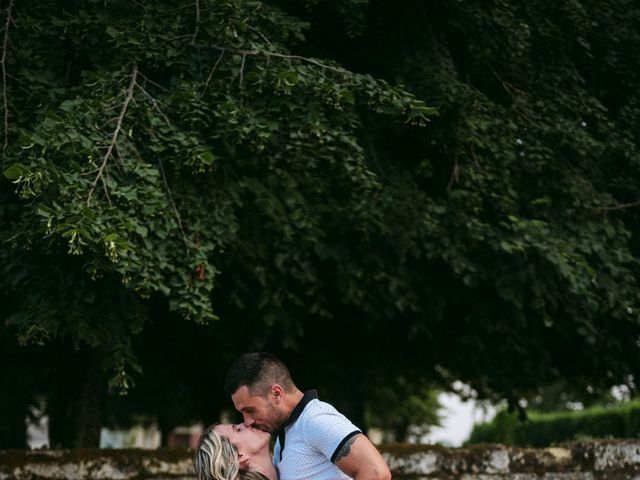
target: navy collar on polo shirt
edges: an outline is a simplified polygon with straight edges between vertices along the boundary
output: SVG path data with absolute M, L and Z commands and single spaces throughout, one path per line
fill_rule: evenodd
M 292 424 L 299 418 L 307 404 L 311 401 L 319 398 L 317 390 L 313 389 L 305 392 L 302 399 L 300 401 L 294 408 L 291 413 L 289 417 L 285 422 L 277 433 L 277 437 L 279 441 L 280 445 L 280 459 L 282 459 L 282 454 L 284 449 L 285 443 L 285 428 Z

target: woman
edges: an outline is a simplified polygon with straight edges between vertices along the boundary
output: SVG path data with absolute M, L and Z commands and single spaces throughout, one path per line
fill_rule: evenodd
M 269 450 L 270 434 L 260 430 L 248 427 L 241 423 L 236 425 L 230 424 L 221 424 L 208 426 L 201 436 L 194 460 L 194 465 L 198 480 L 277 480 L 277 475 Z

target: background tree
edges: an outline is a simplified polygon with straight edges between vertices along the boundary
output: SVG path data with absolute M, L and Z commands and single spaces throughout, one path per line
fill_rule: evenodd
M 416 302 L 427 314 L 409 316 L 428 352 L 421 357 L 422 365 L 439 365 L 443 377 L 470 379 L 483 396 L 499 390 L 515 400 L 540 385 L 564 378 L 576 386 L 606 389 L 612 382 L 630 383 L 638 348 L 637 311 L 636 268 L 637 195 L 637 149 L 630 126 L 637 123 L 637 71 L 624 67 L 638 58 L 631 45 L 638 45 L 638 10 L 629 2 L 536 2 L 525 5 L 508 2 L 404 2 L 400 7 L 386 2 L 281 2 L 311 23 L 307 45 L 312 53 L 335 58 L 356 71 L 366 71 L 400 84 L 439 107 L 440 114 L 426 130 L 410 132 L 376 123 L 371 129 L 371 161 L 382 167 L 379 177 L 388 191 L 410 192 L 405 204 L 394 194 L 395 219 L 409 219 L 394 234 L 395 246 L 405 246 L 409 261 L 392 263 L 406 269 L 401 276 Z M 616 367 L 626 372 L 613 380 Z M 608 288 L 620 282 L 615 294 Z M 568 345 L 573 355 L 566 359 Z
M 366 413 L 365 418 L 367 426 L 379 428 L 383 434 L 383 443 L 400 443 L 410 441 L 416 442 L 424 435 L 428 434 L 432 428 L 441 424 L 439 410 L 438 391 L 427 382 L 423 381 L 416 385 L 416 380 L 409 381 L 399 376 L 395 382 L 385 385 L 379 385 L 375 391 L 368 392 L 369 396 L 366 399 Z
M 1 161 L 5 179 L 0 182 L 0 284 L 6 302 L 1 329 L 24 345 L 42 344 L 43 363 L 75 380 L 74 391 L 51 379 L 25 391 L 46 390 L 52 410 L 69 391 L 100 408 L 54 443 L 64 445 L 95 444 L 97 436 L 81 429 L 142 411 L 156 414 L 166 432 L 173 419 L 213 418 L 223 405 L 216 389 L 232 357 L 249 348 L 263 348 L 283 357 L 302 386 L 316 386 L 361 424 L 374 404 L 372 393 L 402 377 L 419 392 L 424 380 L 447 388 L 455 379 L 470 384 L 484 398 L 507 398 L 514 404 L 548 384 L 564 380 L 579 389 L 603 390 L 638 379 L 638 147 L 638 82 L 640 9 L 630 0 L 609 2 L 536 0 L 532 2 L 451 0 L 394 4 L 381 1 L 199 1 L 186 3 L 109 1 L 4 3 L 3 102 L 5 144 Z M 114 393 L 127 391 L 135 378 L 139 383 L 127 402 L 115 402 Z
M 282 332 L 294 324 L 295 310 L 330 315 L 319 300 L 318 281 L 309 258 L 322 238 L 330 235 L 325 219 L 366 230 L 367 203 L 378 187 L 357 140 L 361 110 L 378 112 L 421 126 L 434 111 L 404 91 L 368 76 L 351 73 L 334 63 L 291 55 L 285 46 L 300 41 L 302 23 L 272 7 L 253 2 L 175 3 L 84 2 L 5 5 L 6 70 L 12 74 L 4 83 L 6 145 L 2 156 L 7 201 L 2 208 L 5 245 L 1 257 L 3 287 L 11 297 L 3 325 L 24 344 L 53 342 L 62 348 L 54 363 L 66 381 L 50 386 L 53 445 L 96 444 L 103 374 L 112 392 L 126 392 L 140 366 L 132 348 L 133 338 L 153 319 L 152 295 L 167 299 L 160 318 L 173 312 L 200 325 L 217 319 L 210 294 L 220 272 L 228 267 L 233 280 L 224 297 L 248 319 L 259 309 L 256 321 L 273 323 L 277 311 Z M 291 345 L 296 331 L 279 338 Z M 242 307 L 246 292 L 253 304 Z M 256 296 L 257 286 L 271 284 Z M 67 405 L 66 412 L 56 412 L 57 406 Z

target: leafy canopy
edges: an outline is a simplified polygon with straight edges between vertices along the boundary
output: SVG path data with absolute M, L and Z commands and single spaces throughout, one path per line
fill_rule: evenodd
M 168 298 L 170 309 L 195 322 L 205 323 L 218 318 L 210 297 L 226 253 L 251 239 L 252 229 L 265 229 L 276 242 L 275 269 L 295 268 L 286 264 L 306 262 L 298 254 L 326 237 L 325 222 L 330 216 L 344 223 L 366 223 L 370 201 L 381 186 L 367 164 L 358 136 L 362 128 L 361 111 L 375 112 L 409 124 L 423 125 L 436 111 L 406 92 L 368 75 L 352 73 L 336 63 L 293 55 L 288 48 L 303 40 L 303 23 L 266 4 L 251 1 L 143 2 L 64 2 L 9 5 L 4 12 L 18 20 L 5 31 L 11 41 L 5 66 L 11 75 L 3 87 L 7 100 L 7 143 L 2 159 L 4 175 L 13 185 L 3 184 L 3 238 L 7 239 L 0 259 L 5 290 L 28 292 L 29 300 L 12 302 L 9 319 L 22 343 L 42 343 L 65 336 L 77 343 L 109 349 L 106 358 L 114 387 L 125 390 L 131 382 L 125 368 L 137 366 L 129 341 L 149 319 L 144 300 L 155 294 Z M 307 277 L 308 290 L 295 301 L 302 303 L 314 297 L 315 279 Z M 269 291 L 264 302 L 277 304 L 277 292 Z M 258 263 L 251 275 L 258 279 L 266 277 Z
M 63 339 L 98 348 L 114 388 L 125 389 L 137 362 L 131 339 L 154 342 L 143 334 L 168 312 L 155 308 L 159 296 L 179 315 L 209 326 L 188 345 L 205 346 L 213 364 L 249 348 L 265 348 L 283 356 L 304 378 L 313 379 L 361 407 L 379 385 L 393 385 L 399 374 L 417 389 L 425 378 L 447 386 L 461 379 L 485 397 L 530 398 L 542 386 L 562 381 L 599 390 L 637 381 L 640 326 L 638 289 L 639 121 L 640 10 L 632 0 L 536 0 L 532 2 L 456 0 L 389 2 L 354 0 L 273 1 L 122 2 L 106 1 L 9 3 L 4 12 L 16 18 L 6 30 L 6 146 L 2 155 L 0 280 L 6 298 L 5 325 L 25 343 Z M 187 391 L 201 380 L 177 374 Z

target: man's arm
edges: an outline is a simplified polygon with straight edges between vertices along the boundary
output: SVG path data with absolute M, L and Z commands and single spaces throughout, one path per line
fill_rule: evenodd
M 391 473 L 385 461 L 376 448 L 364 434 L 357 434 L 347 440 L 336 455 L 334 461 L 335 465 L 339 467 L 344 473 L 356 480 L 391 480 Z

